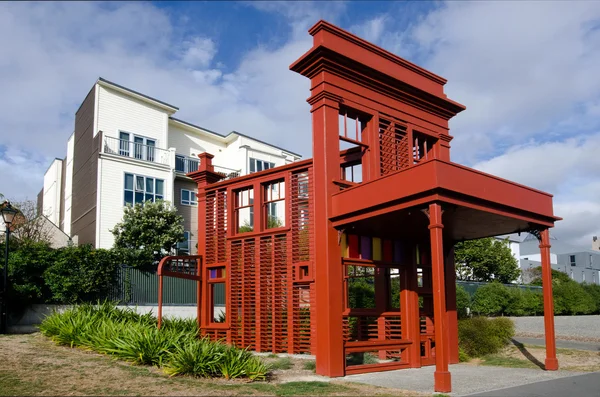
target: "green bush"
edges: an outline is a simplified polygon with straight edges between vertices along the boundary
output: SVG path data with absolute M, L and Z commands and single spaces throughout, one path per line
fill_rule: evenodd
M 510 343 L 510 339 L 514 336 L 514 324 L 509 318 L 500 318 L 490 319 L 483 317 L 474 317 L 474 318 L 459 320 L 458 328 L 459 334 L 459 347 L 467 356 L 474 357 L 480 357 L 489 354 L 493 354 L 498 352 Z
M 566 315 L 589 314 L 595 310 L 595 303 L 592 296 L 588 294 L 582 285 L 572 280 L 564 282 L 555 280 L 553 283 L 554 313 Z
M 469 294 L 462 286 L 458 285 L 456 288 L 456 305 L 458 318 L 466 318 L 468 315 L 468 311 L 467 309 L 471 307 L 471 298 Z
M 118 263 L 112 251 L 101 249 L 93 249 L 91 245 L 82 245 L 84 246 L 62 248 L 56 251 L 54 263 L 49 266 L 44 273 L 44 280 L 51 293 L 50 301 L 61 303 L 76 303 L 96 300 L 107 295 L 115 284 L 118 270 Z
M 583 284 L 582 286 L 585 292 L 590 296 L 591 296 L 592 300 L 594 303 L 594 310 L 589 314 L 600 314 L 600 285 L 596 284 Z
M 470 361 L 471 357 L 469 357 L 469 355 L 465 353 L 463 349 L 460 346 L 459 348 L 459 362 L 466 362 Z
M 477 289 L 473 296 L 473 300 L 472 311 L 481 315 L 489 315 L 491 316 L 500 315 L 504 312 L 508 305 L 510 300 L 510 294 L 507 287 L 497 282 L 493 282 L 485 285 Z
M 111 302 L 104 302 L 96 305 L 84 304 L 62 312 L 54 312 L 43 321 L 40 327 L 42 334 L 53 339 L 58 344 L 74 347 L 80 346 L 138 364 L 160 366 L 169 375 L 187 375 L 201 377 L 213 377 L 220 376 L 230 379 L 244 377 L 253 380 L 264 380 L 270 369 L 259 359 L 246 350 L 229 346 L 203 338 L 198 339 L 196 323 L 192 320 L 183 320 L 165 319 L 163 328 L 159 330 L 156 326 L 157 320 L 150 314 L 139 315 L 130 309 L 119 309 Z

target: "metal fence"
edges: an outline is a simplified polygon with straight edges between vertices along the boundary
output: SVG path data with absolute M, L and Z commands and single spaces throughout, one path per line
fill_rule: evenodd
M 485 282 L 462 281 L 456 281 L 457 286 L 462 286 L 472 297 L 477 289 L 490 283 Z M 518 288 L 523 290 L 542 291 L 542 287 L 540 286 L 527 285 L 513 284 L 502 284 L 506 287 L 511 288 Z
M 109 294 L 108 299 L 129 305 L 154 305 L 158 304 L 158 276 L 156 272 L 144 271 L 127 266 L 123 266 L 119 269 L 117 282 L 113 291 Z M 164 277 L 163 296 L 163 305 L 196 305 L 197 301 L 196 297 L 197 285 L 195 281 L 170 277 Z M 225 302 L 225 291 L 222 285 L 216 285 L 215 296 L 215 306 L 224 306 Z

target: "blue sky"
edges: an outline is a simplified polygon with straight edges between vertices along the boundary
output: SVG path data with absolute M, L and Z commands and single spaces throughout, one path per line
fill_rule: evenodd
M 564 218 L 553 232 L 559 238 L 588 248 L 592 235 L 600 235 L 600 73 L 600 2 L 521 1 L 383 2 L 338 1 L 334 2 L 207 2 L 36 2 L 0 2 L 0 108 L 0 192 L 15 200 L 35 197 L 43 182 L 43 174 L 53 158 L 66 155 L 66 141 L 73 130 L 74 112 L 99 76 L 180 107 L 177 117 L 225 134 L 234 129 L 311 157 L 308 80 L 288 70 L 288 66 L 312 45 L 307 31 L 318 19 L 325 19 L 448 79 L 445 91 L 449 97 L 467 106 L 467 110 L 451 120 L 452 160 L 555 194 L 555 213 Z

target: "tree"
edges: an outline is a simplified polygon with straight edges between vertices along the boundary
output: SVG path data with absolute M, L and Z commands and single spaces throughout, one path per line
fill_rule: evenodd
M 507 240 L 502 241 L 494 238 L 485 238 L 482 239 L 460 242 L 455 245 L 455 258 L 457 278 L 460 280 L 471 281 L 485 281 L 483 282 L 497 281 L 501 283 L 509 283 L 518 279 L 520 272 L 517 259 L 513 257 Z
M 30 243 L 41 243 L 50 244 L 52 233 L 52 229 L 50 226 L 50 221 L 41 214 L 38 214 L 36 203 L 33 200 L 27 200 L 12 203 L 14 207 L 18 209 L 19 213 L 15 217 L 11 229 L 12 236 L 21 244 Z
M 159 200 L 155 202 L 147 201 L 143 204 L 138 203 L 133 206 L 125 206 L 123 220 L 111 230 L 115 238 L 114 246 L 116 250 L 127 264 L 137 267 L 148 267 L 154 264 L 173 249 L 176 243 L 184 241 L 183 217 L 177 214 L 177 209 L 166 202 Z

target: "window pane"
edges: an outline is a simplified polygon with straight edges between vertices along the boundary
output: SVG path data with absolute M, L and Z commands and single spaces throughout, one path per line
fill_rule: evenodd
M 159 179 L 156 179 L 156 188 L 155 193 L 162 196 L 164 194 L 163 189 L 164 185 L 164 181 Z
M 138 176 L 136 178 L 136 191 L 144 191 L 144 177 Z
M 182 202 L 185 202 L 187 204 L 189 201 L 189 191 L 187 190 L 183 190 L 183 188 L 181 192 L 182 196 Z
M 155 146 L 155 141 L 153 140 L 147 139 L 146 141 L 146 145 L 151 146 L 155 147 L 153 146 Z
M 122 140 L 124 140 L 128 141 L 129 139 L 129 134 L 124 132 L 120 132 L 119 137 Z
M 149 193 L 146 193 L 145 195 L 145 199 L 143 200 L 148 201 L 154 201 L 154 195 Z
M 161 195 L 156 194 L 155 196 L 155 200 L 163 200 L 163 196 Z
M 267 229 L 273 228 L 277 228 L 285 226 L 285 201 L 281 200 L 276 202 L 268 203 L 267 208 L 266 214 L 267 218 Z
M 125 204 L 129 204 L 133 205 L 133 199 L 134 193 L 131 191 L 125 191 L 124 198 L 124 200 Z
M 134 157 L 140 159 L 142 158 L 143 138 L 138 137 L 134 137 Z
M 154 191 L 154 178 L 146 178 L 146 192 L 149 193 L 153 193 Z
M 196 194 L 198 194 L 194 191 L 190 191 L 190 202 L 194 204 L 197 204 L 197 199 Z M 226 211 L 226 208 L 225 209 Z
M 125 189 L 128 190 L 133 190 L 133 175 L 131 174 L 125 174 Z
M 246 232 L 253 231 L 253 220 L 251 216 L 251 207 L 246 207 L 238 210 L 238 232 L 241 233 Z
M 136 192 L 135 195 L 135 203 L 143 203 L 144 199 L 144 193 L 140 192 Z
M 264 162 L 256 160 L 258 161 L 256 161 L 257 165 L 256 163 L 256 168 L 257 172 L 259 172 L 263 170 L 263 163 Z
M 251 158 L 250 161 L 250 171 L 251 173 L 256 171 L 256 160 Z

